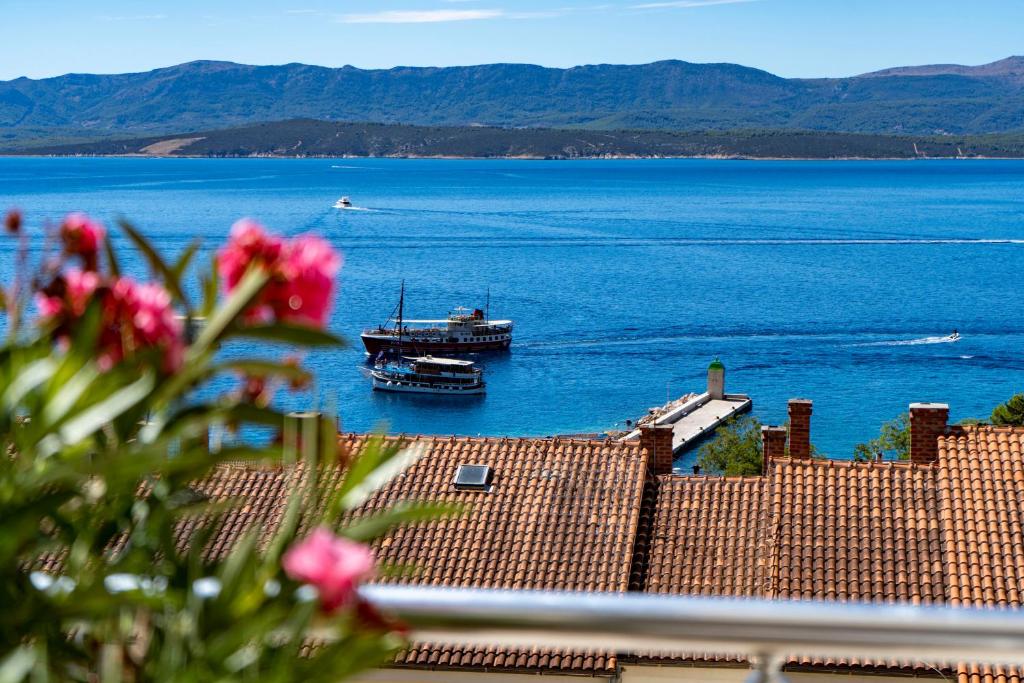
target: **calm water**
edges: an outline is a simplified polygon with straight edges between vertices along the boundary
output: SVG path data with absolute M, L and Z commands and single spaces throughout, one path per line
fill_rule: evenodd
M 210 249 L 220 243 L 234 220 L 247 214 L 288 235 L 312 230 L 328 237 L 347 258 L 332 327 L 354 342 L 348 350 L 310 356 L 322 379 L 316 392 L 326 401 L 337 400 L 346 428 L 364 431 L 382 423 L 399 432 L 517 435 L 602 431 L 682 393 L 702 389 L 706 364 L 718 354 L 728 367 L 727 389 L 751 394 L 758 417 L 772 423 L 784 420 L 786 398 L 803 395 L 816 401 L 811 440 L 832 457 L 848 457 L 855 443 L 876 435 L 879 424 L 919 400 L 948 401 L 955 419 L 987 416 L 993 405 L 1024 387 L 1024 162 L 847 162 L 623 161 L 581 162 L 338 160 L 0 159 L 0 207 L 20 205 L 35 223 L 81 209 L 109 220 L 120 213 L 133 219 L 169 254 L 199 235 Z M 516 320 L 516 338 L 510 355 L 483 358 L 490 386 L 486 398 L 427 398 L 373 393 L 363 375 L 358 330 L 384 321 L 395 305 L 401 278 L 407 281 L 407 316 L 436 317 L 456 305 L 481 306 L 490 286 L 492 315 Z M 331 204 L 343 193 L 365 210 L 336 211 Z M 965 337 L 957 344 L 929 342 L 955 328 Z M 1 264 L 6 278 L 13 260 L 8 247 Z

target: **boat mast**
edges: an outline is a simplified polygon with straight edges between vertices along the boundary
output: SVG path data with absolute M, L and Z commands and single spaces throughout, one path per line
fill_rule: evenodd
M 485 312 L 485 324 L 489 325 L 489 315 L 490 293 L 489 285 L 487 289 Z
M 399 350 L 401 346 L 403 321 L 404 303 L 404 278 L 401 282 L 400 299 L 398 308 L 397 325 L 398 338 Z

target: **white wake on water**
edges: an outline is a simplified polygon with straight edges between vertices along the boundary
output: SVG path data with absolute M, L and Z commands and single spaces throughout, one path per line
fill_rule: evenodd
M 891 340 L 854 344 L 853 346 L 865 347 L 884 346 L 909 346 L 935 344 L 954 343 L 959 340 L 946 336 L 934 336 L 932 337 L 926 337 L 908 340 Z

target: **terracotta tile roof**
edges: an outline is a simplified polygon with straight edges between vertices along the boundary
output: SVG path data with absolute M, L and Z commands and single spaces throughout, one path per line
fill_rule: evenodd
M 646 473 L 646 458 L 636 443 L 555 439 L 416 438 L 408 442 L 424 448 L 420 460 L 373 495 L 352 517 L 352 522 L 402 501 L 436 501 L 467 505 L 465 514 L 395 529 L 376 543 L 375 550 L 380 562 L 414 568 L 410 574 L 386 580 L 390 583 L 621 592 L 627 591 L 633 546 Z M 265 543 L 280 522 L 290 491 L 308 482 L 308 469 L 300 465 L 290 468 L 224 467 L 198 487 L 215 502 L 231 499 L 239 501 L 219 523 L 207 552 L 223 555 L 248 528 L 258 528 Z M 398 656 L 395 665 L 460 669 L 527 670 L 537 673 L 610 673 L 616 669 L 615 653 L 567 651 L 541 648 L 518 650 L 476 647 L 461 648 L 418 643 Z M 490 492 L 455 490 L 453 482 L 459 464 L 489 465 L 495 471 Z M 344 435 L 340 444 L 355 454 L 367 445 L 366 436 Z M 327 489 L 340 483 L 338 470 L 318 475 L 319 484 Z
M 418 462 L 384 488 L 361 509 L 358 515 L 369 514 L 402 500 L 430 500 L 470 505 L 468 514 L 394 530 L 378 544 L 381 560 L 418 567 L 414 575 L 396 581 L 431 585 L 596 591 L 626 591 L 633 539 L 639 513 L 646 463 L 637 445 L 609 442 L 539 439 L 419 439 L 429 448 Z M 457 491 L 451 484 L 460 463 L 491 465 L 494 473 L 492 492 Z M 361 438 L 349 436 L 346 442 L 355 450 L 362 442 Z
M 358 518 L 402 500 L 437 500 L 469 504 L 466 515 L 396 529 L 378 543 L 377 552 L 383 562 L 416 566 L 414 574 L 393 581 L 433 585 L 607 591 L 641 590 L 656 593 L 1001 606 L 1021 606 L 1024 584 L 1024 428 L 969 427 L 955 430 L 940 440 L 937 464 L 776 460 L 764 477 L 649 476 L 640 444 L 553 439 L 493 439 L 415 438 L 426 450 L 417 463 L 378 492 L 353 517 Z M 198 487 L 215 501 L 234 499 L 238 504 L 219 521 L 208 551 L 219 556 L 247 529 L 259 528 L 265 541 L 278 525 L 290 492 L 307 481 L 304 467 L 256 469 L 239 465 L 223 467 Z M 446 647 L 417 642 L 395 662 L 398 666 L 599 674 L 616 671 L 614 653 Z M 935 673 L 926 663 L 792 659 L 790 668 Z M 495 471 L 491 492 L 456 491 L 451 482 L 460 463 L 490 465 Z M 958 683 L 1021 683 L 1019 670 L 958 666 Z M 688 655 L 689 664 L 738 664 L 738 658 L 725 654 Z M 365 447 L 367 437 L 346 435 L 341 442 L 355 452 Z M 678 658 L 648 657 L 630 654 L 628 661 L 680 663 Z M 337 471 L 321 480 L 326 487 L 337 485 Z
M 928 604 L 945 600 L 942 536 L 939 520 L 940 499 L 934 466 L 897 463 L 865 463 L 783 459 L 775 461 L 765 477 L 660 477 L 648 574 L 644 588 L 647 592 L 831 600 L 903 601 Z
M 652 515 L 647 579 L 642 591 L 696 595 L 749 596 L 761 594 L 760 585 L 764 580 L 764 541 L 769 509 L 766 482 L 762 477 L 687 477 L 660 474 L 657 478 L 657 504 L 647 513 Z
M 858 463 L 833 461 L 783 460 L 774 463 L 767 483 L 771 490 L 771 518 L 767 531 L 772 540 L 771 567 L 763 597 L 849 601 L 902 602 L 929 604 L 944 601 L 942 550 L 938 517 L 939 501 L 933 467 L 898 463 Z
M 935 491 L 932 468 L 907 465 L 783 459 L 775 461 L 767 476 L 725 478 L 721 477 L 658 476 L 657 504 L 644 510 L 651 518 L 649 569 L 642 590 L 659 593 L 771 598 L 896 601 L 907 595 L 941 596 L 941 548 Z M 791 669 L 813 669 L 934 673 L 929 665 L 910 662 L 881 662 L 846 659 L 825 660 L 796 657 L 786 665 Z M 645 663 L 742 664 L 740 656 L 717 653 L 688 653 L 670 656 L 639 653 L 626 659 Z M 897 556 L 903 562 L 908 554 L 913 559 L 907 572 L 893 569 Z
M 377 543 L 378 556 L 382 561 L 417 567 L 414 574 L 393 581 L 433 585 L 622 592 L 627 590 L 634 533 L 639 515 L 646 463 L 636 444 L 544 439 L 430 439 L 427 454 L 373 497 L 357 515 L 369 514 L 402 500 L 432 500 L 470 505 L 468 514 L 419 525 L 400 527 Z M 520 651 L 479 648 L 432 647 L 421 643 L 398 658 L 399 665 L 563 672 L 614 671 L 614 653 L 586 653 L 544 649 Z M 460 463 L 491 465 L 495 473 L 491 492 L 456 491 L 451 483 Z M 349 436 L 348 443 L 355 450 L 361 439 Z
M 1020 683 L 1023 678 L 1019 669 L 995 666 L 989 666 L 969 665 L 965 664 L 957 668 L 957 683 Z
M 304 478 L 304 468 L 257 467 L 247 464 L 222 465 L 196 487 L 214 503 L 237 502 L 218 517 L 216 529 L 212 533 L 206 552 L 211 558 L 220 558 L 226 555 L 243 534 L 254 528 L 258 529 L 261 547 L 268 543 L 280 525 L 291 492 Z M 209 519 L 197 517 L 182 524 L 178 530 L 179 543 L 184 543 L 198 526 L 207 524 Z
M 653 507 L 645 507 L 651 538 L 641 590 L 660 593 L 734 595 L 773 598 L 1021 607 L 1024 585 L 1024 428 L 958 427 L 939 440 L 939 460 L 936 464 L 870 463 L 779 459 L 764 477 L 726 478 L 659 477 Z M 789 668 L 935 671 L 927 663 L 794 659 Z M 959 665 L 955 670 L 961 683 L 1020 682 L 1020 670 Z M 682 659 L 705 662 L 732 661 L 723 655 L 688 655 Z M 669 657 L 632 657 L 634 661 L 669 662 Z
M 944 566 L 949 604 L 961 606 L 1021 607 L 1024 594 L 1024 447 L 1024 428 L 992 427 L 969 427 L 957 430 L 939 440 L 938 483 L 942 496 L 940 514 L 943 536 Z M 1023 674 L 1019 668 L 982 666 L 962 664 L 957 669 L 958 683 L 1020 683 Z
M 939 503 L 934 468 L 920 465 L 783 459 L 774 462 L 768 476 L 735 478 L 658 476 L 657 504 L 648 512 L 652 518 L 651 542 L 646 581 L 641 590 L 658 593 L 836 600 L 905 601 L 927 604 L 944 600 L 941 530 L 938 517 Z
M 944 552 L 949 601 L 955 605 L 975 605 L 1020 606 L 1024 589 L 1024 435 L 1024 429 L 985 427 L 961 430 L 940 440 L 938 470 L 939 485 L 943 494 L 940 517 L 945 539 Z
M 612 674 L 616 668 L 616 658 L 611 653 L 595 651 L 567 651 L 538 648 L 514 650 L 491 647 L 459 647 L 428 643 L 415 643 L 410 649 L 400 654 L 395 666 L 414 668 L 432 668 L 518 672 L 580 674 Z

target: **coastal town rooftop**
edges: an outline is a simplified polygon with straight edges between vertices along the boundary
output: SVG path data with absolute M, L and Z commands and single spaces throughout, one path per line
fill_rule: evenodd
M 647 426 L 636 441 L 517 438 L 407 437 L 405 443 L 419 451 L 419 460 L 378 491 L 353 517 L 360 518 L 402 501 L 440 501 L 464 506 L 462 514 L 392 530 L 374 546 L 380 561 L 413 569 L 380 581 L 381 586 L 471 588 L 789 601 L 927 607 L 1020 608 L 1024 574 L 1024 428 L 947 425 L 948 408 L 940 404 L 911 404 L 912 445 L 910 461 L 862 463 L 814 459 L 802 443 L 810 440 L 811 401 L 790 402 L 790 431 L 765 429 L 765 472 L 759 476 L 676 475 L 658 451 L 665 448 L 666 430 Z M 563 647 L 552 637 L 528 646 L 415 640 L 381 676 L 400 676 L 400 670 L 416 670 L 418 680 L 451 680 L 454 672 L 496 672 L 649 680 L 663 670 L 743 677 L 754 653 L 610 647 L 597 637 L 592 648 Z M 296 487 L 327 488 L 338 485 L 338 472 L 301 463 L 275 468 L 225 467 L 199 487 L 215 501 L 237 501 L 214 532 L 210 553 L 225 553 L 248 528 L 259 528 L 267 539 L 280 521 L 290 492 Z M 787 650 L 781 663 L 788 671 L 957 678 L 961 681 L 1020 681 L 1020 669 L 933 658 L 893 658 L 880 655 L 832 658 Z M 456 487 L 456 473 L 464 464 L 490 467 L 488 487 Z M 369 436 L 343 433 L 338 445 L 354 455 L 367 446 Z

